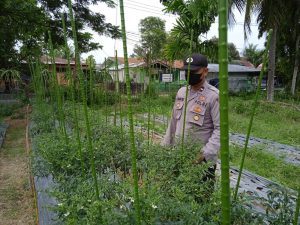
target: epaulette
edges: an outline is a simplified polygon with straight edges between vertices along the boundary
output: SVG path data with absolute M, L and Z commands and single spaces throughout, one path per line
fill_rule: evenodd
M 186 86 L 182 87 L 178 90 L 177 95 L 176 99 L 177 98 L 184 98 L 185 96 L 186 91 L 186 87 L 184 87 Z
M 215 87 L 211 85 L 208 85 L 208 89 L 212 90 L 214 92 L 219 95 L 219 90 Z

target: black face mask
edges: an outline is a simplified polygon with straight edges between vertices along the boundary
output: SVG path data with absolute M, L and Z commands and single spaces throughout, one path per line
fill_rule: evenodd
M 189 85 L 193 85 L 192 86 L 202 82 L 203 78 L 202 80 L 202 74 L 196 74 L 190 73 L 189 81 Z M 187 72 L 186 74 L 186 81 L 187 79 Z

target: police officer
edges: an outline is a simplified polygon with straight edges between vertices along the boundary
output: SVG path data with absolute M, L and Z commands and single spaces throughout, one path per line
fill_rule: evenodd
M 209 168 L 208 175 L 203 179 L 214 179 L 217 159 L 220 146 L 219 96 L 219 92 L 218 89 L 208 83 L 205 79 L 208 73 L 207 64 L 208 66 L 207 58 L 201 54 L 195 53 L 184 60 L 184 68 L 187 76 L 188 63 L 190 62 L 190 75 L 188 91 L 187 106 L 186 116 L 185 135 L 189 137 L 192 140 L 203 143 L 203 147 L 195 158 L 194 163 L 198 164 L 209 161 L 213 163 L 213 167 Z M 176 138 L 180 138 L 182 135 L 184 116 L 184 103 L 186 91 L 186 87 L 181 87 L 177 93 L 171 119 L 163 141 L 163 145 L 172 145 L 176 144 Z

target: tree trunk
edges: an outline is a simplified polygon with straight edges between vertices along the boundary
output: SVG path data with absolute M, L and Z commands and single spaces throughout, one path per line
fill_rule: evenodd
M 275 69 L 275 65 L 276 47 L 276 42 L 277 30 L 277 26 L 275 25 L 271 39 L 270 45 L 269 56 L 268 74 L 267 87 L 267 100 L 271 102 L 275 101 L 274 100 L 274 85 Z
M 298 34 L 296 42 L 296 48 L 295 61 L 293 75 L 291 89 L 291 94 L 293 95 L 295 94 L 295 90 L 297 77 L 299 65 L 299 46 L 300 38 L 300 34 Z

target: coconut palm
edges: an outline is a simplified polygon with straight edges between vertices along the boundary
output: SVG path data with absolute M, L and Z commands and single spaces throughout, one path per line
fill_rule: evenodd
M 267 101 L 274 101 L 274 83 L 275 67 L 276 45 L 276 41 L 278 34 L 278 29 L 285 17 L 289 12 L 286 6 L 286 2 L 281 0 L 231 0 L 231 7 L 237 7 L 240 11 L 245 9 L 244 28 L 245 39 L 250 32 L 251 34 L 251 16 L 256 13 L 257 17 L 257 20 L 259 32 L 259 38 L 267 31 L 271 29 L 273 30 L 273 33 L 271 39 L 269 55 L 269 63 L 268 61 L 269 68 L 268 72 L 267 95 Z M 294 0 L 288 0 L 291 1 L 296 1 Z

